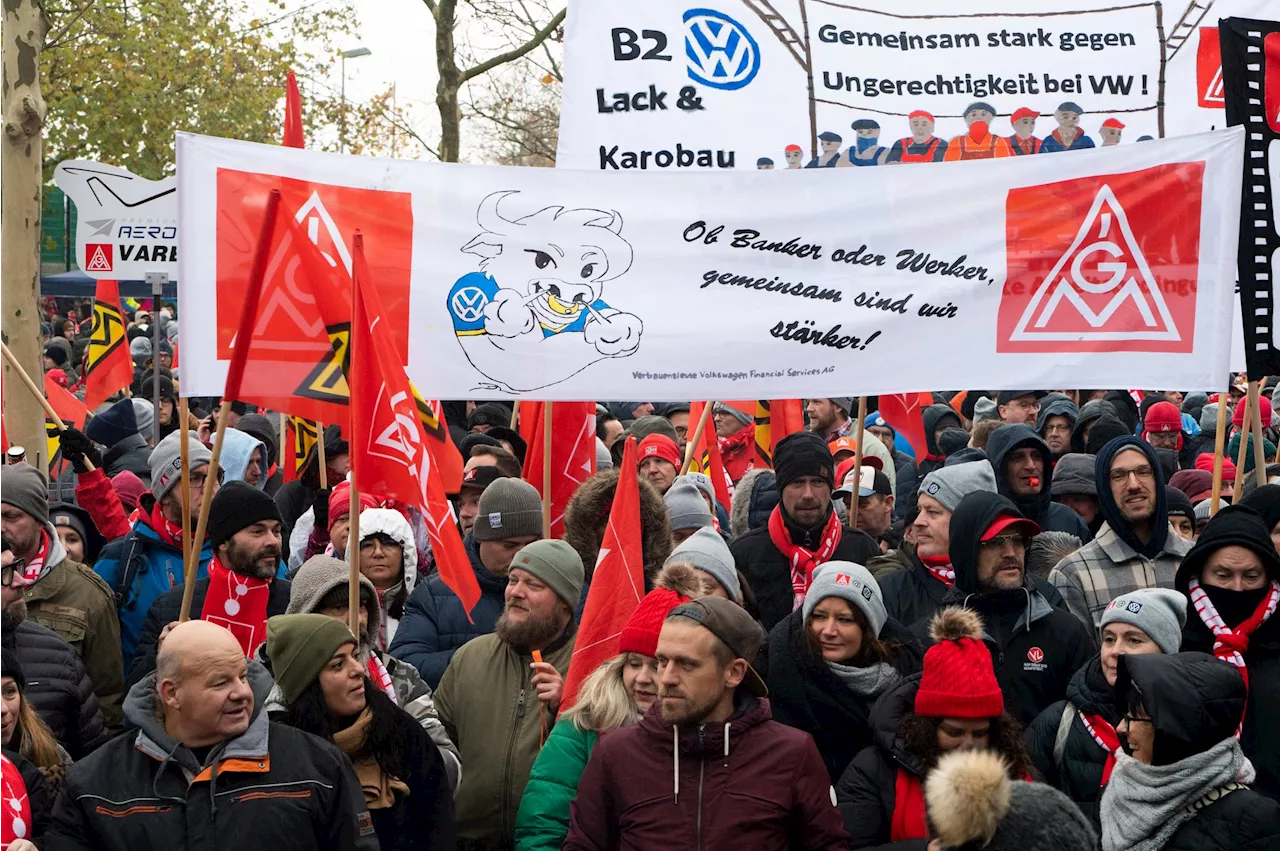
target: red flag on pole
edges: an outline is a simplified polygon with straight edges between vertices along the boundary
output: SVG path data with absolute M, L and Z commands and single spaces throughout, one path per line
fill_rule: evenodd
M 386 321 L 377 289 L 372 283 L 364 252 L 363 237 L 357 232 L 352 251 L 354 289 L 351 340 L 345 367 L 348 386 L 356 390 L 351 395 L 350 461 L 355 486 L 358 492 L 414 506 L 423 513 L 440 577 L 470 612 L 479 600 L 481 592 L 461 538 L 432 445 L 427 436 L 414 393 L 390 339 L 382 328 Z
M 88 417 L 88 410 L 82 402 L 67 390 L 56 382 L 46 373 L 43 380 L 45 395 L 54 411 L 66 426 L 82 430 Z M 59 428 L 46 416 L 47 457 L 51 463 L 60 449 Z M 61 471 L 60 463 L 57 472 Z
M 306 147 L 302 122 L 300 93 L 294 72 L 290 69 L 287 74 L 285 115 L 282 144 L 287 147 L 300 148 Z
M 633 436 L 628 436 L 624 451 L 610 514 L 592 578 L 582 618 L 575 641 L 575 647 L 563 688 L 561 711 L 573 705 L 578 690 L 582 683 L 600 664 L 618 654 L 621 633 L 645 594 L 636 442 Z
M 118 283 L 113 280 L 98 280 L 93 310 L 93 324 L 86 352 L 85 375 L 85 406 L 91 410 L 95 409 L 112 395 L 129 385 L 133 377 L 133 366 L 130 355 L 118 290 Z M 175 348 L 174 367 L 177 365 Z
M 717 501 L 726 508 L 731 505 L 730 481 L 724 465 L 715 428 L 714 413 L 706 424 L 699 444 L 694 450 L 691 468 L 708 476 L 714 487 Z M 689 425 L 696 430 L 696 424 L 700 421 L 707 402 L 690 402 Z
M 552 417 L 551 484 L 551 537 L 563 538 L 565 525 L 564 518 L 565 507 L 577 488 L 596 473 L 596 419 L 594 402 L 555 402 Z M 531 431 L 522 476 L 542 493 L 545 440 L 544 420 L 546 403 L 534 402 L 532 414 L 537 418 L 531 422 Z M 529 403 L 521 401 L 522 420 Z
M 928 453 L 927 441 L 922 416 L 924 408 L 932 403 L 932 394 L 927 392 L 902 394 L 886 394 L 879 397 L 878 412 L 888 425 L 911 444 L 916 454 L 917 459 L 923 460 Z

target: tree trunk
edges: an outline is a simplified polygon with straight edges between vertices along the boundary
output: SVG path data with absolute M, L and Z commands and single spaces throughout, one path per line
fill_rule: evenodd
M 461 115 L 459 103 L 459 92 L 462 82 L 462 73 L 456 62 L 453 33 L 456 23 L 456 0 L 439 0 L 434 10 L 436 29 L 436 49 L 438 80 L 436 101 L 441 121 L 441 138 L 439 152 L 440 161 L 458 163 L 460 147 L 460 127 Z
M 5 258 L 0 271 L 0 334 L 17 359 L 39 385 L 42 373 L 39 303 L 39 262 L 42 164 L 42 132 L 46 107 L 41 95 L 38 63 L 48 26 L 39 0 L 5 0 L 3 23 L 3 85 L 0 103 L 5 130 L 0 145 L 0 170 L 4 173 L 0 194 L 0 253 Z M 48 463 L 42 407 L 26 390 L 6 362 L 3 369 L 4 419 L 9 442 L 25 447 L 29 463 L 44 471 Z

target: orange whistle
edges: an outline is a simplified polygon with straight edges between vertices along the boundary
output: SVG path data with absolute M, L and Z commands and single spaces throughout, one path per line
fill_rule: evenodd
M 539 650 L 536 649 L 532 651 L 532 658 L 535 663 L 542 663 L 543 659 L 541 654 Z

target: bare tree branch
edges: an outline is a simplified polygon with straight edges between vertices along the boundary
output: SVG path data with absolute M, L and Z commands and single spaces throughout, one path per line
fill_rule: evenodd
M 564 20 L 566 13 L 566 9 L 562 8 L 550 21 L 531 38 L 518 47 L 499 54 L 469 69 L 461 71 L 459 83 L 464 83 L 499 66 L 523 57 L 544 42 L 550 35 Z

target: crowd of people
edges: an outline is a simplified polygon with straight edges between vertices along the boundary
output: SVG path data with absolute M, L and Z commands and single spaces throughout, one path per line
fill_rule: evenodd
M 219 464 L 212 466 L 210 402 L 192 399 L 192 421 L 178 424 L 172 403 L 152 412 L 139 394 L 103 405 L 82 429 L 62 432 L 59 471 L 12 462 L 0 468 L 2 536 L 3 848 L 134 850 L 141 848 L 529 849 L 778 848 L 853 849 L 1266 849 L 1280 846 L 1280 487 L 1270 399 L 1259 405 L 1267 439 L 1260 487 L 1249 443 L 1241 456 L 1242 393 L 1014 391 L 944 394 L 923 412 L 926 447 L 912 447 L 870 403 L 863 422 L 855 398 L 805 399 L 805 428 L 778 440 L 767 465 L 756 447 L 753 413 L 717 403 L 712 421 L 729 482 L 681 470 L 694 429 L 688 404 L 599 403 L 596 472 L 568 501 L 562 539 L 544 538 L 540 492 L 520 477 L 526 450 L 507 403 L 445 402 L 450 432 L 466 462 L 455 514 L 481 595 L 470 611 L 439 574 L 420 512 L 361 492 L 358 550 L 347 548 L 352 509 L 345 436 L 332 425 L 322 434 L 326 487 L 317 450 L 287 483 L 277 413 L 234 403 Z M 571 699 L 565 687 L 619 479 L 637 478 L 645 593 L 617 640 L 617 654 L 586 673 Z M 193 588 L 183 585 L 184 514 L 197 512 L 210 477 L 212 501 Z M 175 399 L 179 376 L 146 351 L 136 379 Z M 1219 505 L 1211 504 L 1218 405 L 1230 408 L 1225 466 Z M 351 562 L 358 566 L 358 631 L 350 629 Z M 637 468 L 619 469 L 632 437 Z M 192 619 L 178 623 L 186 593 Z

